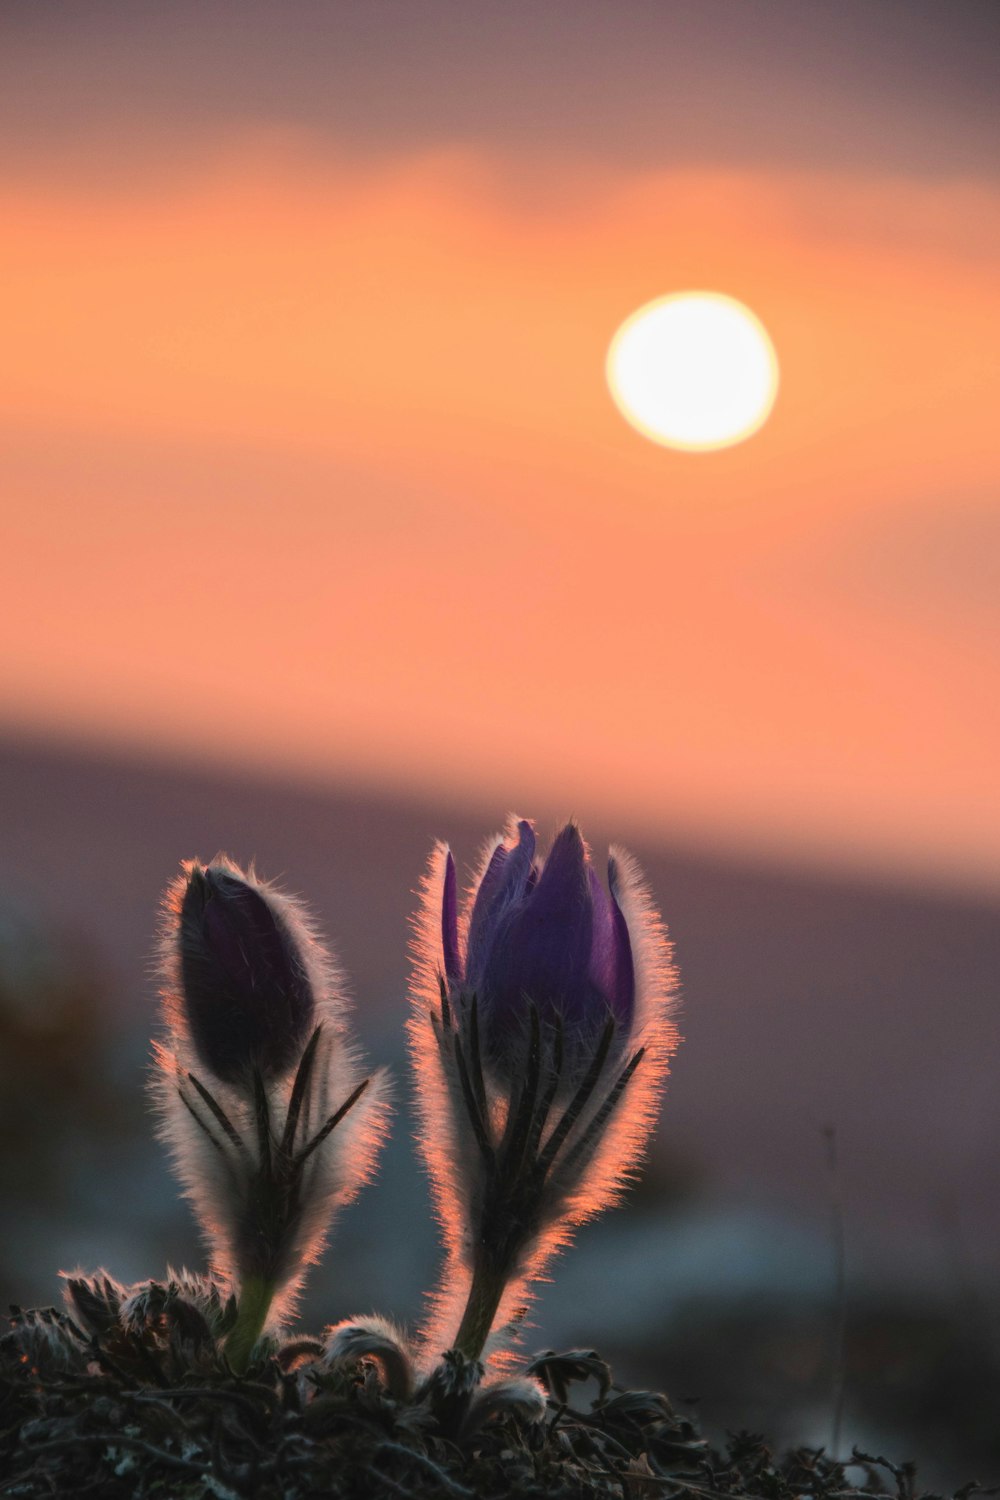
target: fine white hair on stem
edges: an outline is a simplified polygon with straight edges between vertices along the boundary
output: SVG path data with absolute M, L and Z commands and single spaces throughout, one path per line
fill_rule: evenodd
M 518 901 L 524 910 L 545 873 L 527 875 L 524 855 L 535 847 L 531 825 L 511 821 L 506 836 L 487 843 L 476 876 L 453 923 L 446 908 L 455 877 L 447 845 L 436 844 L 421 889 L 415 927 L 410 1038 L 422 1130 L 420 1141 L 444 1238 L 445 1265 L 422 1332 L 426 1358 L 432 1360 L 453 1341 L 470 1358 L 483 1350 L 495 1366 L 507 1363 L 503 1348 L 524 1315 L 532 1281 L 540 1279 L 551 1256 L 569 1241 L 574 1227 L 616 1201 L 635 1172 L 650 1136 L 678 1035 L 672 1018 L 677 983 L 666 934 L 632 857 L 616 847 L 609 863 L 610 896 L 598 895 L 630 957 L 634 975 L 630 1004 L 594 1001 L 592 985 L 584 994 L 589 1013 L 581 1020 L 540 994 L 519 996 L 523 1003 L 497 1043 L 495 1017 L 492 1050 L 483 1043 L 483 1009 L 491 997 L 476 995 L 469 981 L 470 927 L 477 895 L 486 877 L 498 894 L 486 922 L 495 946 L 515 940 Z M 561 872 L 550 882 L 593 876 L 588 852 L 573 824 L 560 833 Z M 502 889 L 495 857 L 511 859 L 521 840 L 518 890 Z M 500 1242 L 506 1246 L 488 1266 L 489 1246 Z M 483 910 L 475 918 L 482 943 Z
M 207 1241 L 213 1272 L 242 1287 L 261 1282 L 271 1290 L 270 1325 L 288 1316 L 306 1271 L 322 1252 L 333 1216 L 370 1177 L 388 1126 L 388 1087 L 383 1070 L 366 1079 L 358 1050 L 347 1033 L 347 1000 L 343 976 L 302 903 L 221 855 L 206 868 L 189 861 L 165 894 L 160 946 L 164 1034 L 154 1045 L 155 1065 L 151 1085 L 162 1137 Z M 213 1071 L 211 1049 L 199 1048 L 191 1024 L 191 996 L 185 993 L 181 935 L 182 908 L 191 882 L 207 878 L 247 888 L 263 904 L 308 986 L 310 1023 L 300 1053 L 288 1066 L 269 1071 L 258 1065 Z
M 448 1335 L 456 1325 L 468 1277 L 473 1229 L 465 1193 L 476 1192 L 479 1172 L 479 1151 L 465 1120 L 461 1087 L 453 1055 L 442 1049 L 437 1017 L 441 1003 L 441 913 L 448 845 L 437 841 L 419 887 L 420 904 L 414 918 L 412 999 L 413 1011 L 407 1027 L 416 1083 L 416 1101 L 420 1123 L 418 1145 L 430 1179 L 434 1207 L 444 1241 L 445 1263 L 436 1290 L 431 1294 L 429 1316 L 420 1334 L 432 1360 L 447 1346 Z

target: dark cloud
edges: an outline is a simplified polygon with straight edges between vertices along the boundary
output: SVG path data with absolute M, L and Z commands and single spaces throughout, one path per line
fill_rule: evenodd
M 1000 6 L 969 0 L 728 0 L 507 0 L 501 5 L 478 0 L 375 0 L 334 5 L 322 0 L 172 0 L 56 0 L 43 6 L 23 0 L 5 6 L 0 43 L 0 122 L 10 151 L 85 147 L 108 160 L 152 147 L 168 154 L 186 142 L 251 123 L 318 130 L 359 153 L 466 144 L 549 157 L 598 156 L 637 166 L 709 161 L 968 175 L 996 169 L 995 63 L 1000 37 Z

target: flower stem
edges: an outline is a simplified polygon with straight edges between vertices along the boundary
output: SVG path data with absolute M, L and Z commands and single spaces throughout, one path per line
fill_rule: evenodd
M 241 1288 L 236 1321 L 226 1341 L 225 1351 L 230 1364 L 237 1374 L 244 1374 L 249 1364 L 253 1349 L 261 1335 L 275 1291 L 275 1285 L 259 1277 L 251 1277 L 244 1282 Z
M 458 1332 L 454 1340 L 454 1348 L 471 1360 L 478 1359 L 491 1332 L 509 1275 L 494 1262 L 482 1261 L 475 1268 L 469 1294 Z

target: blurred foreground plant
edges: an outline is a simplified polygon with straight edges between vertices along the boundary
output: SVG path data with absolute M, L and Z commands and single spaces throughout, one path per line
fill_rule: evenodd
M 101 1272 L 67 1289 L 80 1320 L 52 1309 L 13 1313 L 10 1330 L 0 1338 L 0 1492 L 26 1500 L 75 1500 L 85 1495 L 107 1500 L 200 1500 L 206 1496 L 252 1497 L 256 1500 L 396 1500 L 400 1496 L 445 1500 L 503 1496 L 507 1500 L 654 1500 L 854 1500 L 887 1495 L 896 1500 L 936 1500 L 918 1490 L 913 1466 L 855 1452 L 846 1464 L 818 1449 L 800 1448 L 779 1460 L 757 1434 L 736 1432 L 721 1451 L 708 1448 L 692 1422 L 659 1393 L 622 1389 L 593 1350 L 546 1351 L 525 1370 L 526 1400 L 496 1400 L 488 1386 L 455 1400 L 467 1384 L 461 1356 L 452 1356 L 416 1391 L 396 1386 L 379 1350 L 345 1336 L 338 1350 L 308 1338 L 287 1339 L 257 1361 L 246 1379 L 233 1374 L 223 1347 L 233 1310 L 213 1281 L 187 1274 L 125 1289 Z M 954 1500 L 971 1500 L 982 1488 L 971 1482 L 955 1492 Z M 588 1380 L 598 1387 L 592 1401 L 585 1397 Z

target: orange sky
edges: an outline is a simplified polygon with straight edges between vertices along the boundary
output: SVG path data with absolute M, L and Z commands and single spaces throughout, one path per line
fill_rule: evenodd
M 732 846 L 996 888 L 998 723 L 997 349 L 1000 344 L 1000 190 L 983 181 L 752 167 L 625 171 L 584 161 L 560 174 L 482 149 L 397 153 L 363 165 L 303 132 L 252 129 L 137 180 L 76 183 L 62 165 L 0 177 L 0 493 L 4 530 L 0 717 L 9 724 L 295 770 L 496 798 L 498 818 L 509 805 L 619 816 L 624 831 L 651 828 Z M 772 421 L 745 446 L 702 456 L 652 446 L 622 422 L 603 388 L 603 352 L 619 320 L 655 294 L 700 285 L 744 299 L 768 325 L 783 381 Z

